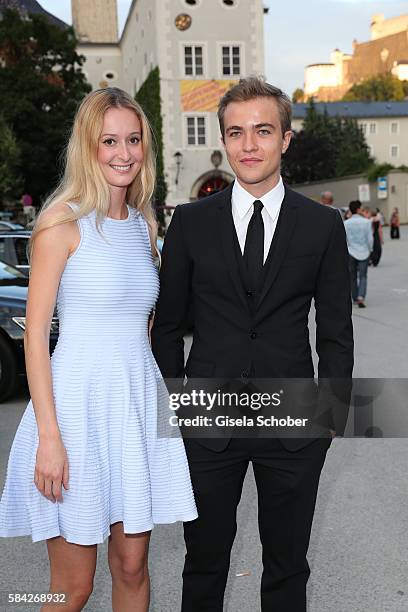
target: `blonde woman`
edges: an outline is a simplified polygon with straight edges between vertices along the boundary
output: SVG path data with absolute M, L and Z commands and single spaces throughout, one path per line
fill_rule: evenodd
M 67 150 L 65 175 L 41 213 L 33 234 L 31 274 L 27 307 L 25 349 L 31 399 L 18 428 L 9 458 L 6 482 L 0 506 L 0 536 L 31 535 L 33 541 L 46 540 L 51 568 L 50 592 L 67 594 L 67 602 L 57 608 L 72 611 L 82 610 L 92 591 L 98 544 L 109 538 L 108 558 L 112 579 L 112 601 L 115 612 L 149 610 L 148 545 L 152 524 L 194 520 L 197 516 L 182 439 L 157 437 L 157 383 L 161 376 L 152 355 L 148 337 L 148 320 L 158 294 L 158 275 L 154 264 L 156 224 L 151 204 L 155 175 L 150 128 L 142 109 L 131 97 L 117 88 L 94 91 L 85 98 L 78 111 Z M 60 323 L 60 337 L 50 362 L 48 351 L 49 329 L 56 301 Z M 42 610 L 54 609 L 52 604 L 45 604 Z

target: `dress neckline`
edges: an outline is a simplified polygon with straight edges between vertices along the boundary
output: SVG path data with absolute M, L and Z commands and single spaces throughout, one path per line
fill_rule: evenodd
M 128 215 L 125 219 L 115 219 L 111 217 L 107 216 L 105 218 L 107 221 L 115 223 L 125 223 L 129 221 L 131 217 L 131 211 L 129 205 L 126 204 Z

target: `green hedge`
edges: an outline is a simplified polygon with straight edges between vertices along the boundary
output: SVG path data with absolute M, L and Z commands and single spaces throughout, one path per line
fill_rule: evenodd
M 140 103 L 150 122 L 153 132 L 155 144 L 157 171 L 157 178 L 155 194 L 155 198 L 156 204 L 165 204 L 167 195 L 167 187 L 164 175 L 163 146 L 162 120 L 161 109 L 160 84 L 160 77 L 159 68 L 155 67 L 149 74 L 147 78 L 142 85 L 136 95 L 136 100 Z

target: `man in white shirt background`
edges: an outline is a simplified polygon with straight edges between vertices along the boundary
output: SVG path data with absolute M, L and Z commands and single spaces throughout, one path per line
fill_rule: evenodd
M 360 308 L 366 308 L 365 300 L 367 289 L 367 275 L 369 260 L 373 247 L 373 233 L 371 220 L 364 217 L 361 213 L 361 202 L 357 200 L 350 202 L 349 207 L 352 216 L 345 221 L 345 226 L 349 256 L 349 262 L 351 289 L 353 302 Z

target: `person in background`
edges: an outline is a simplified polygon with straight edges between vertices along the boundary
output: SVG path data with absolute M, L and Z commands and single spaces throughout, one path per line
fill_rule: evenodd
M 374 242 L 371 221 L 363 217 L 361 213 L 361 204 L 360 200 L 350 201 L 349 208 L 352 216 L 344 222 L 347 240 L 349 255 L 349 265 L 352 297 L 354 304 L 361 308 L 366 308 L 365 299 L 367 287 L 367 273 L 370 254 L 372 251 Z
M 391 239 L 399 239 L 400 237 L 400 232 L 399 228 L 400 226 L 399 213 L 398 208 L 394 208 L 393 212 L 390 219 L 390 235 Z
M 321 192 L 321 196 L 320 203 L 326 206 L 328 206 L 332 208 L 335 208 L 334 204 L 334 200 L 332 192 L 328 191 Z
M 376 211 L 376 212 L 379 218 L 381 226 L 382 228 L 385 224 L 385 219 L 383 214 L 379 208 L 377 206 Z
M 373 236 L 373 249 L 370 258 L 371 263 L 375 267 L 377 266 L 380 260 L 382 252 L 383 237 L 381 221 L 381 218 L 378 212 L 371 212 L 371 217 Z
M 371 207 L 365 206 L 361 208 L 361 213 L 364 218 L 371 220 L 372 212 L 370 208 Z

